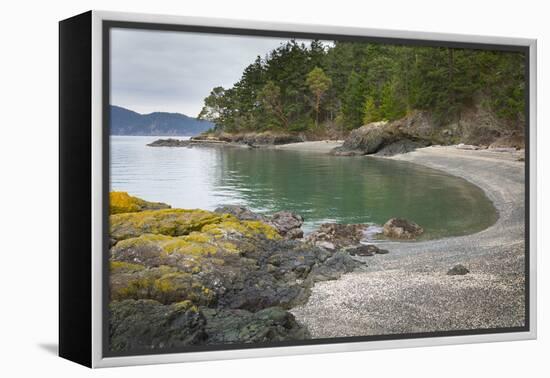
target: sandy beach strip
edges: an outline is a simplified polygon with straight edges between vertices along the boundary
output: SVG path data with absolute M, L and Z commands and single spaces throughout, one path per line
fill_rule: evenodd
M 329 153 L 333 148 L 341 146 L 344 142 L 341 140 L 325 140 L 321 141 L 312 141 L 293 143 L 278 145 L 274 145 L 270 147 L 278 150 L 287 150 L 308 152 L 323 153 Z
M 364 271 L 347 274 L 338 280 L 318 283 L 313 287 L 311 296 L 306 304 L 292 310 L 298 321 L 306 325 L 315 338 L 492 328 L 514 327 L 523 326 L 525 321 L 525 260 L 524 226 L 525 204 L 525 166 L 520 153 L 461 150 L 449 145 L 448 147 L 428 147 L 391 158 L 419 164 L 461 177 L 482 188 L 498 210 L 499 218 L 494 225 L 476 234 L 421 242 L 385 242 L 384 247 L 391 253 L 363 258 L 367 265 Z M 465 265 L 471 272 L 463 276 L 450 276 L 445 273 L 457 263 Z

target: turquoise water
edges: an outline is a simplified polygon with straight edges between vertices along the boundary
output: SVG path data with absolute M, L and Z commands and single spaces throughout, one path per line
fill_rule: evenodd
M 288 210 L 301 214 L 305 220 L 304 228 L 307 233 L 324 222 L 382 224 L 392 217 L 404 217 L 423 226 L 427 238 L 469 234 L 486 228 L 495 222 L 497 215 L 493 205 L 479 188 L 462 179 L 411 163 L 365 157 L 339 157 L 303 152 L 259 149 L 223 148 L 152 148 L 145 145 L 159 137 L 112 136 L 111 141 L 111 189 L 124 191 L 147 200 L 164 202 L 178 208 L 198 208 L 212 210 L 223 204 L 239 204 L 261 213 L 270 213 L 282 210 Z

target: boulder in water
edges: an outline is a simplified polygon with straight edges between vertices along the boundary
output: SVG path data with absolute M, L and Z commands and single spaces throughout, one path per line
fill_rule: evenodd
M 383 232 L 386 237 L 400 239 L 414 239 L 423 233 L 423 228 L 415 223 L 402 218 L 392 218 L 386 222 L 383 227 Z

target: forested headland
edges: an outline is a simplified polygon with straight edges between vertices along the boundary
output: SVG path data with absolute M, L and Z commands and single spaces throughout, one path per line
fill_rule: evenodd
M 422 111 L 434 133 L 439 137 L 447 135 L 449 141 L 463 141 L 465 134 L 471 139 L 484 133 L 493 138 L 513 135 L 523 138 L 525 99 L 525 58 L 523 53 L 439 47 L 422 47 L 355 42 L 331 42 L 313 41 L 308 44 L 292 40 L 270 52 L 264 57 L 259 56 L 244 71 L 240 80 L 230 88 L 215 87 L 204 101 L 204 106 L 198 118 L 214 122 L 216 132 L 235 133 L 260 132 L 265 131 L 345 136 L 348 132 L 363 125 L 379 121 L 395 121 Z

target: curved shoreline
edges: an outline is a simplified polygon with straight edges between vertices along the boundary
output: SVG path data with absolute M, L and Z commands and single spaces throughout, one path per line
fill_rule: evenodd
M 390 158 L 424 165 L 463 178 L 482 189 L 498 211 L 499 217 L 495 224 L 484 230 L 470 235 L 410 243 L 386 242 L 383 247 L 391 250 L 389 254 L 363 258 L 368 264 L 366 271 L 347 274 L 338 280 L 315 284 L 308 303 L 292 310 L 297 319 L 308 327 L 313 337 L 335 337 L 490 328 L 499 328 L 523 326 L 525 321 L 524 260 L 524 215 L 525 165 L 518 160 L 518 153 L 462 150 L 450 147 L 428 147 Z M 458 263 L 466 265 L 471 273 L 464 276 L 447 276 L 446 271 Z

